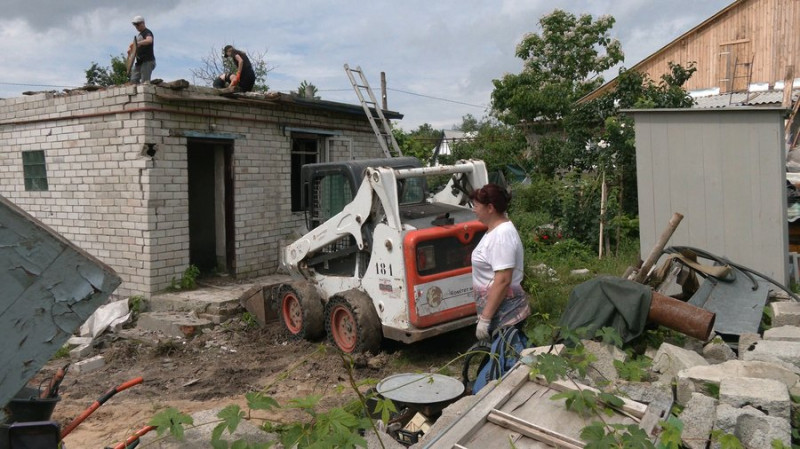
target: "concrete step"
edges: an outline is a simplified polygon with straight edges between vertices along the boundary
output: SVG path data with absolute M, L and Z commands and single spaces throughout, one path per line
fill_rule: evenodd
M 152 296 L 149 302 L 149 312 L 194 312 L 198 318 L 207 319 L 218 324 L 232 316 L 242 312 L 244 301 L 251 297 L 255 291 L 268 290 L 292 279 L 285 275 L 269 275 L 242 282 L 226 284 L 205 284 L 198 282 L 198 288 L 193 290 L 167 292 Z
M 192 312 L 170 311 L 164 312 L 144 312 L 139 315 L 137 323 L 137 330 L 148 332 L 157 332 L 167 336 L 174 337 L 191 338 L 199 334 L 205 328 L 213 327 L 215 324 L 212 320 L 200 318 Z
M 270 275 L 242 282 L 233 282 L 229 284 L 208 284 L 198 283 L 199 288 L 192 290 L 167 292 L 152 296 L 149 302 L 148 311 L 139 314 L 136 328 L 131 330 L 130 334 L 141 336 L 156 333 L 171 337 L 191 338 L 199 334 L 203 329 L 212 327 L 248 309 L 253 313 L 260 312 L 256 317 L 260 323 L 264 323 L 264 314 L 270 314 L 269 306 L 279 286 L 283 283 L 292 281 L 290 277 L 285 275 Z

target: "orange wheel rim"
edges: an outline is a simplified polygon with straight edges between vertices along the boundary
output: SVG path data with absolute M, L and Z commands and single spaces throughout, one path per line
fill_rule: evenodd
M 348 353 L 352 352 L 355 348 L 357 344 L 357 327 L 355 318 L 349 310 L 341 306 L 337 306 L 333 311 L 331 315 L 331 330 L 333 338 L 339 348 Z
M 296 334 L 300 332 L 303 324 L 302 307 L 299 300 L 295 294 L 291 293 L 286 293 L 283 298 L 281 307 L 283 320 L 287 328 L 291 333 Z

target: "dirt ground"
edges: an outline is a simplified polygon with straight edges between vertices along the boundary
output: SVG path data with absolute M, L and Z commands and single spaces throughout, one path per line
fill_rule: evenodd
M 334 346 L 324 340 L 317 342 L 289 340 L 278 322 L 263 327 L 247 326 L 238 316 L 190 340 L 172 340 L 152 335 L 137 336 L 136 330 L 123 331 L 119 335 L 107 333 L 95 339 L 94 354 L 103 354 L 106 366 L 96 371 L 78 374 L 69 370 L 61 387 L 60 398 L 52 417 L 64 428 L 111 388 L 141 376 L 144 382 L 117 393 L 92 413 L 64 439 L 67 448 L 102 448 L 115 445 L 145 425 L 158 412 L 171 406 L 187 414 L 234 404 L 246 406 L 245 392 L 265 391 L 283 405 L 292 399 L 315 394 L 325 395 L 319 405 L 324 409 L 345 404 L 356 397 L 351 388 L 337 389 L 348 384 L 348 378 L 342 357 Z M 468 328 L 410 345 L 384 340 L 380 354 L 354 357 L 354 376 L 357 380 L 370 379 L 377 381 L 394 374 L 434 371 L 467 350 L 474 341 L 474 329 Z M 259 412 L 260 416 L 280 422 L 291 422 L 305 417 L 296 410 L 281 409 L 275 413 Z M 69 359 L 56 359 L 47 364 L 31 383 L 39 384 L 49 379 L 58 367 L 67 363 Z M 457 362 L 444 373 L 459 378 L 461 365 Z

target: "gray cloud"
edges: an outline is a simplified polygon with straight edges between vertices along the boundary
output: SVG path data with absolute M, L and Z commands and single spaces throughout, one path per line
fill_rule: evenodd
M 255 53 L 265 52 L 272 70 L 267 81 L 272 89 L 286 92 L 297 88 L 304 79 L 316 85 L 325 99 L 356 104 L 357 100 L 342 67 L 346 63 L 362 66 L 374 90 L 378 89 L 381 71 L 387 75 L 390 108 L 406 115 L 400 126 L 409 131 L 424 123 L 448 129 L 457 124 L 466 113 L 482 118 L 493 88 L 491 81 L 509 73 L 518 73 L 523 63 L 514 56 L 515 47 L 525 33 L 539 31 L 538 19 L 558 7 L 576 14 L 613 15 L 617 22 L 611 34 L 621 40 L 629 67 L 729 4 L 728 0 L 653 2 L 649 0 L 582 1 L 557 0 L 546 3 L 523 0 L 494 1 L 462 0 L 383 2 L 276 1 L 240 0 L 233 6 L 209 0 L 174 0 L 149 2 L 143 7 L 94 0 L 36 1 L 11 0 L 4 10 L 4 22 L 0 24 L 0 97 L 18 96 L 23 90 L 40 90 L 30 84 L 78 87 L 85 81 L 84 70 L 94 61 L 107 66 L 111 56 L 122 54 L 135 31 L 129 23 L 133 15 L 142 14 L 155 35 L 157 66 L 154 76 L 168 80 L 183 78 L 191 81 L 191 69 L 199 67 L 204 56 L 228 43 Z

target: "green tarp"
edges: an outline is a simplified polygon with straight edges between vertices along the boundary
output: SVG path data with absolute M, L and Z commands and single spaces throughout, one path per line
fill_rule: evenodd
M 644 285 L 617 277 L 603 276 L 577 285 L 570 294 L 569 300 L 560 322 L 560 327 L 575 331 L 581 328 L 588 328 L 588 336 L 593 336 L 596 331 L 604 327 L 610 327 L 615 328 L 624 343 L 631 341 L 642 333 L 646 324 L 652 298 L 652 292 L 650 288 Z

